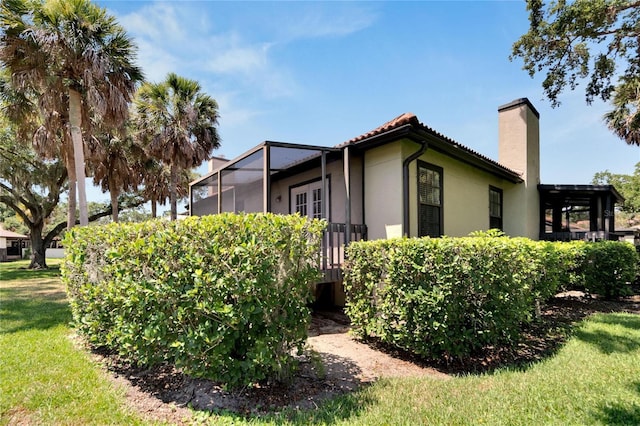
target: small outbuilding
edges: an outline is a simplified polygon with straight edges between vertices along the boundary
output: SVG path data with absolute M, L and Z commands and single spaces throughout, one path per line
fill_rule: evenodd
M 0 227 L 0 262 L 5 262 L 9 260 L 22 259 L 22 254 L 23 242 L 27 241 L 29 237 L 21 234 L 6 230 Z

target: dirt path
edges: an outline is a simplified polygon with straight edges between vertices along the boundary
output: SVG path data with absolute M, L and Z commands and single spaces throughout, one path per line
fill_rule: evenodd
M 348 331 L 347 318 L 339 314 L 323 312 L 315 315 L 308 340 L 309 347 L 319 354 L 325 366 L 327 377 L 336 380 L 350 380 L 354 382 L 365 383 L 370 382 L 382 377 L 421 377 L 428 376 L 444 378 L 449 376 L 435 369 L 418 365 L 412 362 L 397 358 L 373 348 L 356 340 Z

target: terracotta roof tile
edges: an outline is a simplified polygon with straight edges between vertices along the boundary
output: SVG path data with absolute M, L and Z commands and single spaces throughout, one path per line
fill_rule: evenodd
M 412 113 L 407 112 L 385 123 L 377 128 L 370 131 L 366 133 L 351 139 L 350 140 L 338 145 L 337 147 L 341 147 L 350 144 L 375 136 L 397 128 L 407 124 L 421 125 L 416 115 Z
M 482 154 L 463 145 L 435 130 L 421 123 L 415 114 L 407 112 L 368 132 L 335 146 L 339 148 L 352 144 L 356 144 L 359 142 L 401 127 L 407 124 L 412 124 L 418 130 L 422 130 L 436 137 L 449 144 L 502 169 L 517 175 L 522 175 L 519 172 L 512 170 Z

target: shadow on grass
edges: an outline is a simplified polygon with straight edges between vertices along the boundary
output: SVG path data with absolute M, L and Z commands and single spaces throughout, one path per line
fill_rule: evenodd
M 11 333 L 32 330 L 44 330 L 61 325 L 67 325 L 72 319 L 65 292 L 57 279 L 28 279 L 32 277 L 27 275 L 27 279 L 5 286 L 0 286 L 0 333 Z
M 25 280 L 47 278 L 56 278 L 60 276 L 60 269 L 59 265 L 52 266 L 47 269 L 31 270 L 24 266 L 25 262 L 20 262 L 18 263 L 10 263 L 2 265 L 0 269 L 0 282 L 5 281 Z
M 608 314 L 610 315 L 593 317 L 591 321 L 596 327 L 585 328 L 578 329 L 575 333 L 575 337 L 584 342 L 591 344 L 604 354 L 621 353 L 627 353 L 637 351 L 640 347 L 640 336 L 636 333 L 628 333 L 624 334 L 611 332 L 598 327 L 599 324 L 608 325 L 619 326 L 636 331 L 640 330 L 640 317 L 626 314 Z
M 620 402 L 616 401 L 603 404 L 597 408 L 598 411 L 593 415 L 596 419 L 604 424 L 617 426 L 618 425 L 640 425 L 640 405 L 636 404 L 626 405 Z M 635 388 L 636 392 L 640 393 L 640 382 L 635 382 Z
M 256 421 L 265 422 L 276 425 L 299 425 L 322 424 L 329 425 L 336 424 L 357 416 L 368 407 L 379 403 L 367 391 L 365 387 L 363 389 L 347 394 L 336 396 L 319 403 L 316 407 L 303 409 L 289 408 L 277 413 L 270 413 L 259 415 L 247 416 L 232 411 L 224 410 L 218 410 L 208 413 L 201 412 L 196 414 L 196 418 L 203 420 L 211 416 L 219 416 L 224 417 L 226 422 L 231 421 L 232 422 L 237 421 L 240 423 Z
M 291 424 L 298 425 L 321 424 L 335 424 L 357 416 L 368 407 L 377 404 L 377 402 L 364 387 L 363 389 L 347 394 L 335 397 L 320 404 L 317 408 L 300 411 L 294 410 L 290 410 L 273 417 L 264 417 L 260 419 L 270 421 L 277 425 Z

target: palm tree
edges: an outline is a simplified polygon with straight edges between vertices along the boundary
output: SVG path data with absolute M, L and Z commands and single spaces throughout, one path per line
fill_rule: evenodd
M 107 129 L 118 129 L 128 116 L 128 105 L 135 90 L 137 82 L 142 80 L 141 70 L 133 64 L 136 48 L 122 27 L 103 9 L 86 0 L 3 0 L 0 7 L 0 24 L 3 30 L 0 36 L 0 63 L 10 71 L 12 84 L 17 91 L 37 96 L 42 124 L 34 136 L 41 146 L 55 144 L 59 135 L 63 135 L 70 185 L 77 183 L 81 226 L 88 223 L 85 183 L 85 165 L 83 136 L 88 139 L 94 132 L 93 122 Z M 68 227 L 74 226 L 76 216 L 71 210 L 74 203 L 70 202 Z
M 170 167 L 154 159 L 148 159 L 142 167 L 142 177 L 143 187 L 140 193 L 144 199 L 151 202 L 151 214 L 153 218 L 157 218 L 157 205 L 166 205 L 166 200 L 170 198 Z M 184 199 L 189 193 L 189 183 L 198 177 L 188 169 L 181 170 L 178 182 L 176 186 L 176 199 Z
M 172 221 L 177 218 L 177 189 L 180 171 L 197 167 L 210 157 L 213 150 L 219 147 L 220 143 L 216 128 L 218 117 L 218 106 L 215 100 L 202 92 L 198 82 L 170 73 L 163 83 L 146 83 L 139 89 L 134 104 L 136 108 L 134 122 L 138 132 L 138 137 L 151 155 L 170 167 L 170 178 L 169 189 Z
M 98 137 L 90 139 L 87 144 L 89 155 L 88 159 L 93 175 L 93 183 L 101 187 L 104 192 L 110 192 L 113 222 L 118 222 L 118 215 L 119 211 L 118 200 L 119 195 L 123 192 L 136 189 L 141 182 L 141 174 L 137 171 L 138 158 L 142 150 L 134 144 L 132 138 L 127 136 L 119 138 L 110 134 L 103 134 Z

